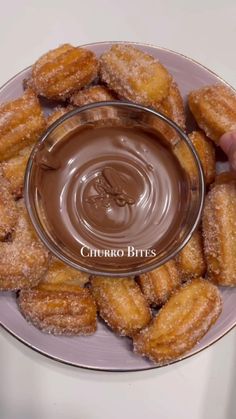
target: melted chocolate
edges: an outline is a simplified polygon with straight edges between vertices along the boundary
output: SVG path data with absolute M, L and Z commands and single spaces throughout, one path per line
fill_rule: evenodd
M 91 249 L 124 249 L 124 257 L 92 257 L 81 262 L 102 269 L 102 266 L 111 266 L 134 267 L 139 265 L 146 256 L 128 257 L 126 248 L 133 245 L 135 249 L 154 249 L 158 252 L 163 251 L 170 237 L 176 229 L 176 225 L 182 222 L 184 217 L 184 207 L 186 203 L 186 178 L 176 158 L 154 133 L 144 130 L 139 127 L 94 127 L 88 126 L 74 132 L 52 147 L 51 152 L 42 151 L 37 163 L 39 167 L 36 186 L 42 199 L 42 206 L 47 222 L 57 241 L 67 249 L 68 254 L 72 254 L 77 260 L 82 259 L 81 248 L 85 246 Z

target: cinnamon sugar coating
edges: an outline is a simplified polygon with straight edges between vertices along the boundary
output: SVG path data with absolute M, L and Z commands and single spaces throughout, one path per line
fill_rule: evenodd
M 149 358 L 154 362 L 160 365 L 175 360 L 194 347 L 197 342 L 204 336 L 220 315 L 222 308 L 222 303 L 220 293 L 216 286 L 203 279 L 194 279 L 183 286 L 173 294 L 149 325 L 136 334 L 133 340 L 135 352 L 141 355 Z
M 54 100 L 64 100 L 70 97 L 71 94 L 89 84 L 97 76 L 98 68 L 98 62 L 94 53 L 93 52 L 83 48 L 78 48 L 68 44 L 64 44 L 48 52 L 38 59 L 32 68 L 32 78 L 30 84 L 38 95 Z

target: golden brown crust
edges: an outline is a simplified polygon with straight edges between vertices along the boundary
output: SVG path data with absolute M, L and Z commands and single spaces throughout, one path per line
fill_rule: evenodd
M 66 114 L 68 112 L 72 110 L 73 110 L 73 106 L 69 106 L 63 107 L 64 106 L 59 106 L 55 108 L 54 108 L 53 112 L 48 116 L 46 120 L 47 126 L 48 127 L 54 123 L 56 121 L 62 116 Z
M 189 107 L 199 126 L 212 141 L 218 143 L 219 139 L 223 134 L 236 128 L 236 95 L 235 91 L 227 86 L 219 84 L 219 85 L 206 86 L 190 93 L 188 99 Z
M 232 183 L 236 183 L 236 172 L 234 171 L 228 171 L 226 172 L 221 172 L 216 175 L 214 183 L 211 186 L 212 189 L 216 184 L 223 184 Z
M 185 130 L 186 117 L 185 116 L 184 104 L 183 99 L 179 90 L 177 83 L 174 81 L 172 81 L 168 95 L 161 103 L 159 107 L 157 107 L 157 111 L 158 110 L 164 114 L 177 124 L 182 130 Z
M 97 76 L 98 66 L 98 62 L 94 53 L 93 52 L 83 48 L 77 48 L 68 44 L 64 44 L 55 49 L 48 52 L 38 59 L 32 68 L 32 79 L 31 84 L 37 95 L 43 96 L 49 99 L 58 100 L 64 100 L 70 97 L 71 94 L 89 84 Z
M 70 99 L 70 101 L 73 105 L 78 106 L 83 106 L 92 103 L 96 102 L 111 101 L 116 99 L 116 97 L 109 89 L 104 86 L 97 85 L 95 86 L 91 86 L 73 94 Z
M 32 90 L 27 90 L 20 98 L 4 104 L 0 106 L 0 161 L 6 160 L 16 156 L 19 152 L 21 150 L 37 141 L 37 140 L 45 128 L 45 119 L 37 97 Z
M 109 88 L 117 93 L 120 97 L 143 105 L 155 107 L 163 101 L 168 95 L 172 79 L 165 67 L 157 60 L 153 57 L 142 51 L 130 45 L 118 44 L 119 45 L 114 45 L 100 57 L 100 75 L 101 79 Z
M 193 235 L 187 244 L 179 254 L 177 255 L 176 259 L 178 267 L 184 280 L 188 279 L 193 278 L 199 277 L 204 275 L 206 271 L 206 264 L 204 256 L 202 236 L 200 231 L 195 231 Z
M 121 335 L 131 336 L 148 324 L 151 319 L 151 314 L 147 302 L 135 280 L 131 278 L 120 278 L 98 277 L 93 277 L 91 281 L 93 294 L 98 308 L 99 314 L 112 330 Z
M 212 281 L 219 285 L 232 286 L 236 286 L 236 182 L 229 182 L 225 184 L 216 184 L 207 195 L 203 215 L 203 224 L 204 246 L 205 255 L 207 263 L 207 274 Z
M 160 306 L 164 304 L 168 300 L 170 296 L 177 288 L 181 283 L 181 276 L 175 261 L 172 260 L 158 268 L 153 271 L 140 275 L 138 282 L 144 295 L 149 303 L 149 304 L 154 305 Z
M 214 180 L 216 171 L 215 148 L 212 142 L 208 140 L 204 133 L 200 131 L 193 131 L 189 136 L 189 138 L 192 142 L 197 152 L 200 159 L 202 165 L 205 178 L 206 185 L 211 184 Z M 198 180 L 198 173 L 196 165 L 192 154 L 184 142 L 180 141 L 174 146 L 173 150 L 179 161 L 181 165 L 184 169 L 189 175 L 193 183 L 196 183 Z
M 138 333 L 134 338 L 134 351 L 149 358 L 156 363 L 161 364 L 172 361 L 177 359 L 191 349 L 204 336 L 220 315 L 222 307 L 221 297 L 217 287 L 203 279 L 195 279 L 181 287 L 168 301 L 149 325 Z
M 18 201 L 17 205 L 19 213 L 16 225 L 15 230 L 12 234 L 11 241 L 7 242 L 0 242 L 0 290 L 17 290 L 23 288 L 28 288 L 37 285 L 40 280 L 48 269 L 49 255 L 47 250 L 36 236 L 26 212 L 23 201 Z
M 52 285 L 66 285 L 64 284 L 73 285 L 78 285 L 82 287 L 89 281 L 89 276 L 87 273 L 78 271 L 78 270 L 73 268 L 54 257 L 51 257 L 50 264 L 48 270 L 45 275 L 40 282 L 39 286 L 51 284 Z
M 21 291 L 18 299 L 18 303 L 21 311 L 25 318 L 44 332 L 51 333 L 57 335 L 88 335 L 96 332 L 96 305 L 88 289 L 81 288 L 80 285 L 64 284 L 60 283 L 42 284 L 35 288 Z
M 9 183 L 2 175 L 0 170 L 0 241 L 4 240 L 13 230 L 16 224 L 18 217 L 18 213 L 15 201 L 10 191 L 10 187 Z
M 214 144 L 210 141 L 202 131 L 193 131 L 189 136 L 189 137 L 193 144 L 199 156 L 202 165 L 205 178 L 205 181 L 207 186 L 211 184 L 214 181 L 216 173 L 216 167 L 215 148 Z
M 154 107 L 155 110 L 162 113 L 172 120 L 183 130 L 185 130 L 185 113 L 183 100 L 181 94 L 175 81 L 172 81 L 168 95 L 161 103 Z M 165 122 L 161 120 L 152 120 L 152 124 L 170 144 L 174 146 L 176 144 L 180 141 L 180 137 L 178 133 L 170 126 Z
M 2 172 L 4 177 L 8 180 L 9 184 L 9 188 L 13 196 L 17 199 L 21 197 L 23 193 L 24 177 L 27 164 L 30 154 L 33 148 L 29 146 L 20 151 L 18 155 L 6 161 L 3 161 L 0 165 L 0 169 Z

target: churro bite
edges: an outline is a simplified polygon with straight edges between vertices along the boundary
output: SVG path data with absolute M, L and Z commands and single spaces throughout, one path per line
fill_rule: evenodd
M 16 204 L 12 195 L 10 191 L 10 186 L 8 181 L 4 178 L 0 171 L 0 241 L 6 239 L 12 232 L 16 224 L 18 217 L 18 213 Z
M 205 178 L 206 185 L 209 185 L 214 181 L 216 173 L 216 167 L 215 148 L 214 144 L 210 141 L 202 131 L 193 131 L 189 136 L 189 137 L 193 144 L 197 152 L 200 159 L 202 165 Z
M 171 119 L 173 121 L 183 130 L 185 130 L 186 117 L 185 114 L 183 98 L 182 97 L 180 91 L 176 82 L 172 81 L 168 95 L 161 103 L 157 108 L 157 110 L 161 112 Z
M 216 286 L 203 279 L 195 279 L 181 287 L 167 302 L 148 326 L 135 335 L 133 340 L 135 352 L 150 359 L 160 365 L 170 362 L 179 358 L 192 348 L 204 336 L 220 315 L 222 308 L 222 303 L 220 293 Z
M 98 62 L 94 53 L 84 48 L 78 48 L 68 44 L 64 44 L 55 49 L 48 52 L 36 61 L 32 69 L 32 78 L 30 84 L 38 95 L 54 100 L 64 100 L 68 98 L 76 91 L 87 85 L 94 80 L 97 75 L 98 69 Z
M 89 276 L 87 273 L 79 271 L 71 267 L 60 260 L 52 256 L 48 270 L 39 285 L 53 285 L 57 286 L 64 285 L 73 285 L 83 287 L 89 280 Z
M 92 103 L 96 102 L 111 101 L 116 99 L 116 96 L 107 88 L 105 86 L 95 85 L 96 86 L 91 86 L 75 93 L 71 96 L 70 101 L 73 105 L 78 106 L 83 106 Z
M 205 180 L 207 186 L 211 184 L 215 180 L 216 169 L 215 146 L 206 136 L 203 131 L 194 131 L 189 134 L 189 138 L 193 144 L 198 154 L 203 169 Z M 176 144 L 173 150 L 176 155 L 179 159 L 183 168 L 187 171 L 192 181 L 196 183 L 198 176 L 197 169 L 192 156 L 189 151 L 185 144 L 181 141 Z
M 97 305 L 99 314 L 113 331 L 123 336 L 126 335 L 131 336 L 148 324 L 151 319 L 151 313 L 146 300 L 135 280 L 130 278 L 93 277 L 91 281 L 92 292 Z
M 123 98 L 143 105 L 155 107 L 163 101 L 168 96 L 172 80 L 172 79 L 166 68 L 156 59 L 152 56 L 130 45 L 120 44 L 112 45 L 111 49 L 102 54 L 100 58 L 100 76 L 102 81 L 121 98 Z
M 88 335 L 93 334 L 96 330 L 96 305 L 88 289 L 81 288 L 79 284 L 69 284 L 69 277 L 67 283 L 42 283 L 35 288 L 21 291 L 18 300 L 19 307 L 24 317 L 36 327 L 44 332 L 56 335 Z
M 15 199 L 19 199 L 23 194 L 23 188 L 25 172 L 27 164 L 30 154 L 32 150 L 32 145 L 21 150 L 18 155 L 6 161 L 3 161 L 0 165 L 0 169 L 4 177 L 8 180 L 9 184 L 9 189 Z
M 207 263 L 207 274 L 210 280 L 219 285 L 228 286 L 236 286 L 236 182 L 229 182 L 216 184 L 207 195 L 203 215 L 203 225 L 204 247 L 205 255 Z
M 48 116 L 46 120 L 47 126 L 48 127 L 58 120 L 58 119 L 64 115 L 68 112 L 72 110 L 73 110 L 73 106 L 67 105 L 69 106 L 62 107 L 64 106 L 59 106 L 54 109 L 52 113 Z
M 94 333 L 96 329 L 96 305 L 89 290 L 82 288 L 88 280 L 88 274 L 77 271 L 54 257 L 50 261 L 49 268 L 45 275 L 37 286 L 31 289 L 21 291 L 19 296 L 18 303 L 22 314 L 34 325 L 45 332 L 57 335 L 88 335 Z
M 164 304 L 169 298 L 174 291 L 180 286 L 181 282 L 181 276 L 178 268 L 175 261 L 172 260 L 154 270 L 143 274 L 138 278 L 138 282 L 144 295 L 149 303 L 150 304 L 156 306 L 160 306 Z
M 204 256 L 202 236 L 199 230 L 196 230 L 189 241 L 185 246 L 182 251 L 180 251 L 176 258 L 177 264 L 182 276 L 183 280 L 199 277 L 204 275 L 206 271 L 206 264 Z
M 37 285 L 48 269 L 49 258 L 49 254 L 47 250 L 38 238 L 32 226 L 25 209 L 23 201 L 22 200 L 17 202 L 17 209 L 19 213 L 16 224 L 9 241 L 5 242 L 0 242 L 0 290 L 18 290 L 22 288 L 28 288 Z
M 236 92 L 228 86 L 221 84 L 217 85 L 207 86 L 191 92 L 188 97 L 188 101 L 190 109 L 199 126 L 212 141 L 218 143 L 221 136 L 227 132 L 236 129 Z
M 24 148 L 36 142 L 44 130 L 46 125 L 44 116 L 38 100 L 35 94 L 32 90 L 26 90 L 24 94 L 19 98 L 1 105 L 0 108 L 0 162 L 16 156 Z

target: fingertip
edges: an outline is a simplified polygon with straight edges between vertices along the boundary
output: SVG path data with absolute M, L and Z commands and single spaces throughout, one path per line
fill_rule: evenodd
M 220 137 L 219 144 L 225 153 L 228 154 L 230 149 L 232 145 L 232 144 L 236 144 L 236 131 L 232 131 L 224 134 Z

